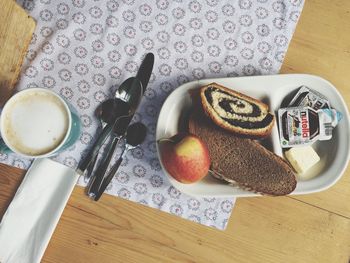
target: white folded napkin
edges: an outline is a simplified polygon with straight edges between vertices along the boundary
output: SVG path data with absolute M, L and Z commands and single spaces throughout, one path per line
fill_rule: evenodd
M 0 226 L 0 263 L 33 263 L 40 262 L 46 248 L 62 213 L 72 191 L 77 181 L 79 176 L 73 169 L 48 159 L 37 159 L 33 163 L 26 175 L 17 191 L 15 196 L 2 219 Z

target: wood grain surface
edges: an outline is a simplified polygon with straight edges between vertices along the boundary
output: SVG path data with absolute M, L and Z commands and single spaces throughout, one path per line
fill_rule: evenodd
M 12 93 L 18 78 L 20 72 L 23 59 L 35 28 L 35 21 L 14 1 L 4 0 L 0 0 L 0 88 L 1 92 L 0 101 L 0 106 L 7 100 Z
M 90 201 L 84 194 L 82 188 L 76 186 L 42 261 L 51 263 L 94 262 L 226 262 L 251 263 L 348 263 L 350 256 L 350 171 L 349 167 L 342 178 L 335 186 L 323 192 L 304 196 L 243 198 L 238 199 L 226 230 L 220 231 L 196 224 L 157 210 L 111 196 L 105 196 L 97 203 Z M 319 0 L 307 0 L 299 23 L 282 68 L 282 73 L 307 73 L 319 75 L 331 81 L 343 95 L 349 108 L 350 105 L 350 19 L 350 1 L 344 0 L 327 1 Z M 23 177 L 24 171 L 0 164 L 0 206 L 2 213 L 10 201 L 16 188 Z

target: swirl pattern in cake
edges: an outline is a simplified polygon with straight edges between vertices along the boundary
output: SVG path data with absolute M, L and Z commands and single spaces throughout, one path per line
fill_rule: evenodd
M 248 96 L 224 87 L 216 83 L 212 83 L 203 87 L 202 87 L 200 92 L 202 105 L 208 116 L 218 125 L 227 130 L 240 135 L 257 138 L 266 136 L 270 133 L 274 123 L 274 115 L 268 111 L 268 106 L 262 102 Z

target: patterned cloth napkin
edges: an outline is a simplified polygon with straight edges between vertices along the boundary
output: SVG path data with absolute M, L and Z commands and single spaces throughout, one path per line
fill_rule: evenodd
M 279 71 L 303 6 L 303 0 L 239 0 L 231 1 L 209 0 L 205 1 L 165 0 L 138 1 L 134 0 L 115 1 L 111 0 L 72 0 L 68 1 L 40 0 L 24 0 L 18 1 L 38 23 L 26 57 L 17 90 L 34 87 L 43 87 L 53 90 L 61 95 L 79 111 L 83 127 L 80 139 L 73 147 L 53 159 L 73 168 L 77 166 L 81 156 L 96 138 L 99 122 L 94 114 L 96 107 L 103 101 L 112 96 L 112 91 L 127 78 L 135 75 L 144 55 L 148 52 L 155 53 L 155 66 L 150 82 L 134 121 L 142 121 L 148 128 L 149 133 L 141 147 L 130 152 L 107 190 L 111 194 L 172 213 L 187 219 L 224 230 L 236 199 L 194 198 L 181 193 L 172 186 L 162 172 L 156 151 L 155 136 L 157 117 L 162 104 L 171 91 L 180 85 L 191 80 L 218 77 L 234 77 L 244 75 L 273 74 Z M 30 160 L 25 160 L 14 155 L 0 154 L 0 162 L 26 169 L 30 164 Z M 78 184 L 86 185 L 82 177 Z

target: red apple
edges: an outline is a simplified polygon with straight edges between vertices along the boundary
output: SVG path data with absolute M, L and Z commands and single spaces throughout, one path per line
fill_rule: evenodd
M 180 133 L 168 139 L 164 139 L 160 140 L 160 152 L 163 165 L 167 171 L 173 178 L 182 183 L 192 183 L 198 181 L 207 175 L 210 165 L 209 151 L 205 143 L 198 137 L 192 134 L 186 133 Z

